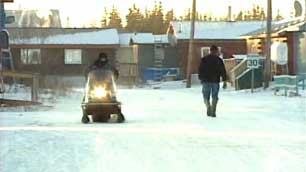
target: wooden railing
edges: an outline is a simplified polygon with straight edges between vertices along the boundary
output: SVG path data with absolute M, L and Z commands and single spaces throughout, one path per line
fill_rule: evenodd
M 224 59 L 224 63 L 227 75 L 227 81 L 230 82 L 232 81 L 231 76 L 230 74 L 232 69 L 235 68 L 236 64 L 237 66 L 236 62 L 237 63 L 235 58 L 230 58 L 232 59 Z
M 296 91 L 296 95 L 298 95 L 298 83 L 299 79 L 298 76 L 282 75 L 277 75 L 279 76 L 274 76 L 274 90 L 275 90 L 274 94 L 276 95 L 277 91 L 281 90 L 279 89 L 284 89 L 285 91 L 285 96 L 287 96 L 287 93 L 289 89 L 294 89 Z
M 28 79 L 32 79 L 31 94 L 31 101 L 36 102 L 38 101 L 38 97 L 39 83 L 39 74 L 37 73 L 27 73 L 11 71 L 2 71 L 1 73 L 3 77 L 21 78 Z
M 229 75 L 230 75 L 231 82 L 234 88 L 235 87 L 236 89 L 236 78 L 241 75 L 241 74 L 247 70 L 247 60 L 245 59 L 243 60 L 231 70 Z

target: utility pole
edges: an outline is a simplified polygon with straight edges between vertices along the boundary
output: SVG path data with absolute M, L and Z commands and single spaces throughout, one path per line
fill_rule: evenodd
M 6 19 L 4 8 L 4 4 L 1 0 L 0 3 L 0 30 L 4 29 L 5 27 L 5 17 Z
M 304 7 L 304 18 L 306 21 L 306 0 L 305 0 Z
M 188 51 L 187 66 L 187 79 L 186 88 L 191 88 L 191 80 L 192 68 L 192 64 L 194 57 L 193 59 L 194 53 L 194 40 L 195 24 L 196 6 L 196 0 L 193 0 L 192 3 L 192 12 L 191 21 L 190 38 L 189 47 Z
M 3 75 L 3 69 L 4 67 L 2 63 L 3 60 L 1 59 L 3 58 L 2 55 L 2 48 L 0 45 L 0 73 L 1 71 L 0 78 L 0 93 L 4 93 L 5 88 L 4 84 Z M 4 4 L 1 0 L 0 2 L 0 31 L 1 33 L 3 28 L 4 30 L 5 24 L 5 20 L 4 22 L 5 18 L 4 8 Z
M 266 52 L 265 54 L 266 54 L 265 64 L 264 79 L 265 79 L 264 86 L 265 89 L 269 87 L 269 83 L 271 80 L 271 40 L 272 18 L 272 0 L 267 0 L 267 22 L 266 39 L 266 44 L 265 48 Z

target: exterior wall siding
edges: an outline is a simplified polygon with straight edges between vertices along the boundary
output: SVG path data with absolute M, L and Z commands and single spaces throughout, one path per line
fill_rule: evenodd
M 176 68 L 180 67 L 180 62 L 181 58 L 178 50 L 176 47 L 166 47 L 165 50 L 165 56 L 163 62 L 163 66 L 167 68 Z
M 12 54 L 14 61 L 15 69 L 18 71 L 30 72 L 34 73 L 38 73 L 42 75 L 54 75 L 79 76 L 84 75 L 85 69 L 97 59 L 100 52 L 104 52 L 108 54 L 111 63 L 115 65 L 115 49 L 82 49 L 82 64 L 64 64 L 64 50 L 66 49 L 60 48 L 45 48 L 41 49 L 41 64 L 22 64 L 20 56 L 21 48 L 12 48 Z
M 195 44 L 195 53 L 194 58 L 192 61 L 192 73 L 198 73 L 198 67 L 200 63 L 201 59 L 201 47 L 209 47 L 212 45 L 217 45 L 215 46 L 221 47 L 224 59 L 229 58 L 234 54 L 247 54 L 247 44 L 246 40 L 204 40 L 202 41 L 196 41 Z M 186 78 L 187 66 L 188 50 L 189 44 L 186 40 L 186 42 L 180 42 L 178 46 L 179 50 L 179 54 L 181 55 L 181 66 L 183 78 Z
M 116 58 L 118 62 L 119 77 L 119 81 L 117 81 L 121 84 L 130 85 L 134 85 L 137 81 L 139 73 L 138 72 L 137 60 L 135 51 L 135 47 L 131 46 L 127 47 L 120 47 L 117 52 L 116 54 Z
M 145 69 L 150 67 L 154 67 L 154 45 L 150 44 L 151 45 L 138 45 L 138 68 L 140 76 L 140 78 L 143 78 L 143 73 Z
M 298 33 L 297 34 L 297 46 L 298 44 L 296 51 L 297 58 L 296 63 L 297 70 L 296 72 L 297 74 L 302 73 L 306 73 L 306 32 L 300 32 Z
M 288 33 L 287 36 L 288 52 L 288 62 L 289 74 L 292 75 L 296 74 L 296 67 L 295 60 L 296 62 L 295 56 L 295 52 L 296 46 L 295 41 L 295 37 L 294 33 Z

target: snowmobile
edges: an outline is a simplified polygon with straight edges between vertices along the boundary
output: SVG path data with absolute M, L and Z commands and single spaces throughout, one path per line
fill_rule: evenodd
M 121 111 L 121 102 L 117 101 L 116 94 L 116 85 L 113 72 L 114 71 L 102 69 L 96 69 L 88 72 L 87 79 L 85 89 L 85 95 L 83 99 L 81 107 L 82 107 L 83 114 L 82 119 L 82 123 L 90 123 L 89 115 L 91 115 L 93 122 L 108 122 L 111 118 L 115 117 L 117 123 L 121 123 L 125 121 L 125 118 Z

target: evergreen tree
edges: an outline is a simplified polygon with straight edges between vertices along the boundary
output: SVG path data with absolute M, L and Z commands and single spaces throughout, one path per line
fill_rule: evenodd
M 174 12 L 173 9 L 169 11 L 168 11 L 165 16 L 164 30 L 165 32 L 168 28 L 170 24 L 170 22 L 175 20 Z
M 264 8 L 263 8 L 258 5 L 254 5 L 251 11 L 244 12 L 242 15 L 244 18 L 244 20 L 251 21 L 261 21 L 266 19 L 266 17 L 265 13 Z M 238 14 L 239 18 L 240 20 L 241 18 L 241 13 Z
M 259 15 L 259 20 L 265 20 L 266 18 L 266 16 L 264 8 L 261 8 Z
M 250 11 L 248 11 L 244 13 L 244 19 L 247 21 L 251 21 L 252 19 L 252 15 Z
M 203 19 L 203 21 L 208 21 L 208 19 L 207 14 L 204 14 Z
M 278 8 L 277 13 L 277 17 L 276 15 L 275 20 L 279 21 L 284 19 L 284 17 L 280 14 L 280 10 Z
M 176 20 L 173 9 L 169 11 L 168 11 L 165 16 L 165 23 L 168 24 L 172 21 Z
M 179 16 L 179 20 L 182 21 L 184 20 L 184 16 Z
M 197 10 L 195 17 L 195 21 L 201 21 L 201 15 Z
M 158 6 L 156 2 L 155 3 L 155 7 L 153 11 L 152 12 L 150 19 L 152 26 L 151 24 L 152 32 L 155 34 L 160 34 L 164 32 L 163 28 L 164 24 L 163 15 L 164 17 L 163 12 L 162 4 L 160 1 Z
M 191 12 L 189 7 L 185 15 L 184 16 L 183 20 L 187 21 L 191 21 Z
M 266 19 L 266 15 L 263 7 L 257 6 L 259 5 L 254 5 L 251 11 L 250 10 L 246 11 L 240 11 L 237 15 L 237 17 L 235 17 L 236 21 L 261 21 Z
M 213 20 L 213 16 L 210 14 L 208 14 L 208 20 L 206 21 L 212 21 Z
M 127 16 L 126 17 L 127 22 L 126 29 L 127 31 L 134 32 L 140 32 L 144 30 L 144 17 L 139 8 L 138 9 L 134 3 L 132 8 L 129 8 L 129 12 Z
M 235 19 L 237 21 L 243 21 L 243 13 L 244 12 L 240 11 Z
M 101 23 L 101 27 L 104 28 L 108 27 L 107 26 L 107 19 L 108 13 L 106 7 L 104 7 L 104 13 L 102 17 Z
M 251 18 L 250 16 L 251 20 L 255 20 L 253 21 L 257 20 L 260 20 L 260 9 L 258 5 L 254 5 L 252 11 Z
M 152 13 L 151 15 L 151 13 L 147 8 L 146 6 L 145 11 L 143 23 L 144 24 L 143 26 L 143 30 L 141 31 L 146 32 L 152 32 L 152 30 L 151 25 L 152 27 L 151 18 Z
M 113 6 L 111 14 L 110 12 L 108 27 L 111 28 L 117 28 L 118 30 L 122 30 L 122 21 L 120 15 L 115 7 Z

